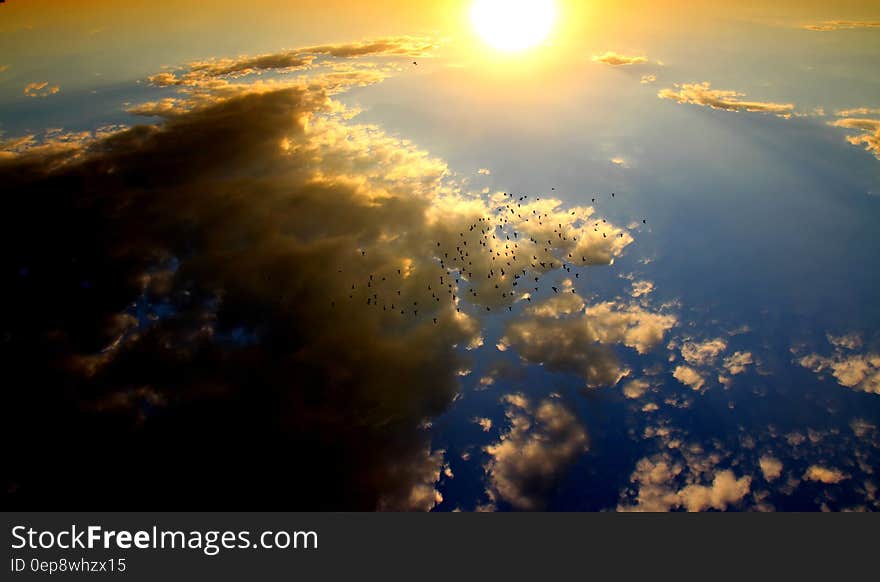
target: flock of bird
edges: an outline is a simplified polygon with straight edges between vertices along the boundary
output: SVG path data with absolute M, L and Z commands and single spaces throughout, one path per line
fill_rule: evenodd
M 560 268 L 570 275 L 578 257 L 569 252 L 566 260 L 556 257 L 553 241 L 572 247 L 578 238 L 564 229 L 562 223 L 550 224 L 551 214 L 532 207 L 530 214 L 527 194 L 518 197 L 504 192 L 504 200 L 497 206 L 494 216 L 479 217 L 460 231 L 454 242 L 433 241 L 432 252 L 435 274 L 426 276 L 413 288 L 415 269 L 411 267 L 399 267 L 380 273 L 369 273 L 366 279 L 352 281 L 346 295 L 349 302 L 361 302 L 368 307 L 415 318 L 431 315 L 434 325 L 438 324 L 438 305 L 448 301 L 458 314 L 462 311 L 462 288 L 473 305 L 481 305 L 490 313 L 493 305 L 512 311 L 515 301 L 532 302 L 532 292 L 541 293 L 541 275 Z M 543 240 L 523 233 L 515 227 L 514 220 L 519 224 L 535 221 L 539 227 L 552 226 L 553 237 Z M 599 233 L 606 219 L 589 222 L 595 232 Z M 576 294 L 575 288 L 561 289 L 554 285 L 548 285 L 554 294 L 569 291 Z M 580 264 L 586 266 L 591 263 L 587 256 L 580 255 Z M 337 308 L 338 297 L 330 300 L 331 309 Z M 367 257 L 367 249 L 359 249 L 360 257 Z M 336 271 L 342 275 L 346 271 L 341 265 Z M 607 238 L 609 233 L 602 229 L 602 237 Z M 573 277 L 580 280 L 580 273 L 576 271 Z

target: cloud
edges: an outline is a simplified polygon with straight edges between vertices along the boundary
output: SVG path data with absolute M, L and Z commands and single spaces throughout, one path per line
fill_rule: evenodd
M 847 141 L 853 145 L 863 145 L 866 151 L 870 152 L 878 159 L 880 159 L 880 119 L 863 118 L 855 117 L 847 117 L 829 122 L 831 126 L 853 130 L 861 131 L 860 135 L 848 136 Z M 870 110 L 864 109 L 861 111 L 872 111 L 876 114 L 877 110 Z
M 740 100 L 746 94 L 731 90 L 712 89 L 709 82 L 675 85 L 676 89 L 662 89 L 658 94 L 658 98 L 671 100 L 681 103 L 692 104 L 710 107 L 714 109 L 737 112 L 749 112 L 768 113 L 787 118 L 791 117 L 794 111 L 794 104 Z
M 618 344 L 634 349 L 640 354 L 646 354 L 662 341 L 665 333 L 677 324 L 677 318 L 672 315 L 652 312 L 638 305 L 606 302 L 587 307 L 580 296 L 569 291 L 570 287 L 564 286 L 559 293 L 525 311 L 521 316 L 514 318 L 506 325 L 504 335 L 499 343 L 505 350 L 514 348 L 522 360 L 529 363 L 540 364 L 550 371 L 578 374 L 592 387 L 614 385 L 628 373 L 620 364 L 612 349 L 613 345 Z
M 686 487 L 678 493 L 682 504 L 688 512 L 696 512 L 705 511 L 711 508 L 721 511 L 725 510 L 728 505 L 739 503 L 750 490 L 751 477 L 745 476 L 738 479 L 732 471 L 725 470 L 717 473 L 709 486 L 693 484 Z
M 759 465 L 765 479 L 769 482 L 774 480 L 780 477 L 782 472 L 783 464 L 779 459 L 771 456 L 762 456 L 759 460 Z
M 680 365 L 674 368 L 673 377 L 680 382 L 690 387 L 695 391 L 702 389 L 705 384 L 705 380 L 701 374 L 691 367 Z
M 399 36 L 351 43 L 313 46 L 289 51 L 252 56 L 194 61 L 189 63 L 176 72 L 162 72 L 148 77 L 149 82 L 157 86 L 202 86 L 212 84 L 217 87 L 216 80 L 224 78 L 235 78 L 270 71 L 298 71 L 312 68 L 319 57 L 331 57 L 339 59 L 348 59 L 367 56 L 422 56 L 436 47 L 436 43 L 431 39 L 419 37 Z M 341 67 L 337 62 L 331 65 L 343 71 L 352 65 L 345 64 Z
M 650 84 L 654 83 L 657 79 L 656 75 L 652 74 L 641 75 L 643 76 L 640 79 L 640 83 L 643 84 Z
M 625 383 L 623 390 L 625 396 L 630 399 L 636 399 L 642 397 L 650 388 L 650 383 L 642 379 L 635 379 Z
M 484 432 L 489 432 L 491 429 L 493 424 L 491 419 L 483 417 L 484 418 L 474 418 L 472 421 L 479 425 Z
M 603 54 L 591 57 L 593 61 L 613 66 L 622 66 L 645 63 L 647 62 L 647 58 L 643 56 L 626 56 L 610 51 L 608 51 Z
M 430 421 L 447 410 L 461 391 L 459 371 L 471 367 L 466 348 L 482 345 L 482 313 L 521 304 L 519 282 L 560 272 L 563 264 L 609 265 L 633 239 L 619 228 L 598 221 L 591 207 L 567 208 L 556 198 L 517 202 L 501 195 L 479 197 L 455 181 L 444 162 L 374 126 L 357 124 L 334 96 L 354 87 L 381 81 L 387 73 L 342 65 L 302 76 L 252 81 L 208 78 L 172 86 L 173 95 L 133 108 L 150 122 L 77 134 L 47 132 L 5 140 L 0 153 L 0 182 L 4 183 L 3 244 L 14 251 L 15 271 L 5 274 L 8 294 L 1 310 L 8 338 L 1 356 L 4 370 L 45 389 L 6 392 L 3 409 L 14 410 L 8 430 L 37 434 L 9 455 L 7 470 L 29 498 L 96 500 L 143 498 L 207 504 L 234 499 L 271 501 L 294 509 L 429 509 L 440 503 L 439 482 L 447 476 L 443 452 L 432 448 Z M 637 307 L 611 306 L 586 316 L 592 337 L 645 349 L 671 322 Z M 527 409 L 542 435 L 567 436 L 572 451 L 584 444 L 575 426 L 563 430 L 554 419 L 568 420 L 560 403 L 552 402 Z M 85 442 L 92 452 L 116 459 L 59 489 L 57 475 L 76 472 Z M 499 493 L 516 480 L 515 464 L 498 457 L 493 479 Z M 366 54 L 380 45 L 365 43 L 337 49 L 321 48 L 321 54 Z M 32 462 L 49 454 L 62 460 L 52 466 Z M 569 458 L 552 449 L 548 458 L 555 464 Z M 531 498 L 532 486 L 520 484 L 521 499 Z M 562 304 L 550 309 L 564 318 Z M 406 45 L 390 52 L 406 55 Z
M 739 478 L 730 470 L 708 470 L 702 471 L 707 483 L 691 482 L 680 488 L 677 484 L 683 476 L 691 480 L 699 478 L 701 470 L 674 463 L 667 455 L 660 455 L 652 458 L 644 458 L 639 461 L 630 481 L 637 486 L 637 494 L 632 504 L 624 503 L 618 506 L 618 511 L 662 512 L 683 508 L 690 512 L 698 512 L 713 509 L 724 512 L 728 506 L 739 504 L 750 491 L 751 478 L 747 475 Z
M 696 366 L 704 366 L 712 364 L 720 353 L 727 349 L 727 342 L 721 338 L 701 342 L 686 341 L 682 346 L 681 351 L 682 357 L 690 364 Z
M 880 21 L 859 21 L 837 20 L 832 20 L 819 23 L 809 24 L 804 25 L 803 28 L 808 30 L 824 32 L 844 30 L 880 28 Z
M 753 356 L 751 352 L 745 352 L 737 351 L 732 355 L 724 359 L 724 368 L 732 375 L 737 375 L 745 372 L 748 366 L 754 364 Z
M 872 352 L 862 353 L 855 352 L 861 347 L 861 339 L 854 335 L 836 337 L 829 334 L 828 340 L 834 348 L 833 354 L 829 356 L 824 356 L 817 353 L 812 353 L 799 357 L 797 361 L 801 366 L 808 369 L 817 374 L 831 373 L 839 385 L 855 390 L 869 393 L 880 394 L 880 354 Z
M 504 500 L 517 510 L 540 510 L 545 508 L 547 499 L 573 462 L 586 452 L 588 445 L 587 433 L 576 417 L 557 399 L 547 399 L 534 406 L 524 396 L 517 394 L 506 397 L 509 428 L 498 441 L 484 448 L 491 458 L 485 467 L 489 485 L 488 494 L 493 501 Z
M 24 95 L 30 97 L 46 97 L 57 93 L 60 91 L 60 87 L 56 85 L 51 87 L 48 82 L 44 81 L 45 82 L 33 82 L 26 85 L 23 90 Z
M 820 482 L 826 484 L 836 484 L 848 478 L 848 477 L 838 470 L 817 465 L 812 465 L 807 470 L 802 477 L 806 480 Z
M 481 175 L 491 175 L 491 171 L 489 169 L 485 168 L 482 168 L 478 169 L 477 173 Z
M 880 108 L 859 107 L 844 110 L 840 110 L 835 113 L 836 116 L 841 117 L 848 117 L 870 115 L 880 115 Z

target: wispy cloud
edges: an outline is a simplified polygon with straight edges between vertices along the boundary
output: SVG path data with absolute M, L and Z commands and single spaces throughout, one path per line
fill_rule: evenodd
M 159 86 L 198 86 L 207 84 L 217 79 L 234 78 L 271 71 L 293 71 L 310 69 L 318 58 L 324 56 L 339 59 L 350 59 L 367 56 L 422 56 L 436 47 L 436 43 L 430 39 L 419 37 L 399 36 L 358 42 L 333 45 L 321 45 L 262 55 L 194 61 L 175 71 L 165 71 L 151 76 L 147 79 L 153 84 Z
M 804 29 L 823 32 L 843 30 L 864 29 L 880 28 L 880 21 L 861 21 L 839 20 L 832 20 L 818 23 L 807 24 L 803 25 Z
M 864 107 L 840 111 L 836 115 L 843 118 L 828 122 L 832 126 L 852 130 L 858 130 L 860 134 L 845 137 L 850 144 L 864 146 L 865 150 L 873 154 L 876 158 L 880 160 L 880 118 L 858 117 L 853 116 L 880 115 L 880 110 Z
M 60 91 L 60 87 L 56 85 L 50 86 L 48 82 L 44 81 L 45 82 L 33 82 L 26 85 L 23 90 L 24 95 L 31 97 L 46 97 L 57 93 Z
M 665 88 L 658 92 L 658 98 L 672 100 L 680 103 L 700 105 L 726 111 L 767 113 L 786 118 L 791 117 L 795 109 L 795 104 L 741 100 L 746 94 L 733 90 L 712 89 L 710 82 L 676 84 L 675 89 Z

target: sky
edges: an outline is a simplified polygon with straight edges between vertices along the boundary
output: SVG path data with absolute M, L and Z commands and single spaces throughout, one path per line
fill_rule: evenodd
M 880 509 L 880 303 L 877 299 L 880 193 L 880 10 L 873 2 L 623 2 L 523 1 L 528 19 L 493 4 L 474 18 L 474 1 L 296 2 L 158 2 L 90 0 L 8 0 L 0 5 L 0 181 L 3 185 L 2 364 L 12 382 L 2 407 L 4 435 L 12 447 L 4 501 L 10 508 L 131 507 L 389 511 L 872 511 Z

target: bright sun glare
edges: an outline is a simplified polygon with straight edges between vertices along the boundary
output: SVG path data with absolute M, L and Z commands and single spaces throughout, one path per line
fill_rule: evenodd
M 548 36 L 556 18 L 556 8 L 553 0 L 476 0 L 471 11 L 471 19 L 476 30 L 485 42 L 495 48 L 503 51 L 516 52 L 530 48 L 538 44 Z

